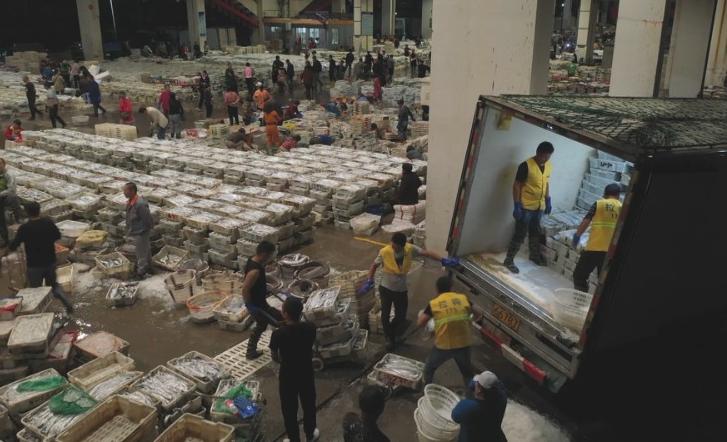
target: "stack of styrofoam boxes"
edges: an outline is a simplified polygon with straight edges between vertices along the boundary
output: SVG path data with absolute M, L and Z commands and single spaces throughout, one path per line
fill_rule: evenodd
M 277 171 L 268 176 L 266 183 L 266 188 L 273 191 L 284 191 L 288 188 L 289 182 L 294 176 L 294 174 L 286 172 Z
M 293 217 L 293 242 L 292 247 L 294 247 L 311 242 L 313 239 L 313 233 L 312 228 L 315 221 L 315 216 L 312 211 L 315 201 L 307 197 L 300 195 L 290 195 L 283 198 L 281 202 L 294 208 Z
M 95 124 L 95 131 L 96 135 L 127 140 L 133 140 L 137 138 L 137 130 L 135 126 L 122 124 L 107 123 Z
M 317 213 L 320 218 L 322 223 L 332 223 L 334 216 L 332 209 L 332 197 L 336 189 L 341 185 L 340 182 L 326 178 L 324 178 L 319 180 L 311 182 L 311 188 L 308 196 L 316 200 L 316 204 L 313 210 Z
M 39 74 L 40 62 L 48 57 L 47 53 L 32 51 L 24 51 L 20 52 L 15 52 L 13 55 L 5 56 L 5 65 L 17 67 L 18 70 L 30 72 L 35 74 Z
M 210 246 L 208 238 L 210 224 L 220 221 L 221 217 L 208 211 L 213 203 L 208 200 L 198 200 L 192 204 L 192 208 L 200 210 L 184 218 L 185 226 L 183 229 L 183 233 L 186 239 L 183 244 L 185 249 L 189 252 L 191 257 L 201 258 L 204 262 L 208 260 L 208 253 Z
M 239 219 L 229 218 L 222 218 L 219 220 L 209 224 L 210 232 L 208 241 L 210 246 L 208 253 L 210 263 L 220 265 L 230 269 L 238 269 L 238 250 L 236 246 L 239 234 L 239 229 L 245 227 L 248 223 Z
M 428 135 L 429 131 L 429 126 L 428 121 L 416 121 L 412 123 L 411 132 L 411 137 L 416 138 Z
M 593 203 L 603 197 L 603 193 L 605 186 L 611 183 L 619 183 L 626 187 L 630 181 L 630 171 L 632 167 L 631 163 L 624 161 L 617 157 L 598 151 L 596 158 L 590 158 L 589 161 L 590 166 L 589 173 L 585 175 L 577 201 L 577 207 L 585 210 L 589 210 Z
M 425 247 L 426 235 L 426 221 L 424 220 L 417 224 L 412 239 L 413 243 L 417 246 L 423 248 Z
M 333 201 L 334 223 L 336 228 L 349 231 L 351 218 L 364 212 L 365 206 L 366 188 L 355 184 L 347 184 L 337 188 L 333 196 Z
M 268 241 L 274 244 L 278 243 L 280 229 L 262 224 L 255 223 L 251 223 L 239 228 L 239 238 L 236 243 L 236 247 L 238 251 L 238 256 L 240 267 L 244 267 L 247 259 L 255 255 L 255 251 L 258 244 L 263 241 Z
M 312 293 L 306 302 L 303 312 L 306 320 L 315 324 L 317 328 L 316 344 L 318 348 L 318 352 L 326 359 L 330 357 L 345 356 L 351 352 L 354 339 L 358 332 L 359 324 L 355 309 L 352 309 L 352 298 L 339 298 L 340 287 L 330 287 L 325 289 L 318 290 Z

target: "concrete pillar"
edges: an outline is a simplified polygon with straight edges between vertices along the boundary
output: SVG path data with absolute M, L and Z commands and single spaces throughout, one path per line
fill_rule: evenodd
M 201 50 L 204 51 L 207 40 L 206 17 L 205 4 L 205 0 L 186 0 L 188 31 L 190 42 L 193 48 L 195 44 L 198 44 Z
M 332 3 L 332 13 L 335 14 L 345 14 L 346 10 L 346 1 L 344 0 L 333 0 Z
M 394 35 L 395 31 L 396 7 L 396 0 L 382 0 L 381 3 L 382 24 L 381 28 L 382 32 L 382 36 Z
M 264 7 L 263 0 L 256 0 L 257 6 L 256 15 L 258 19 L 257 40 L 257 44 L 265 44 L 265 35 L 264 12 Z
M 707 61 L 713 17 L 715 10 L 715 0 L 677 0 L 672 31 L 672 36 L 662 89 L 668 97 L 679 98 L 694 98 L 700 95 Z
M 724 85 L 725 79 L 727 72 L 727 0 L 718 0 L 715 14 L 711 40 L 705 85 L 709 86 Z
M 549 48 L 554 20 L 554 0 L 470 0 L 453 2 L 434 1 L 433 23 L 429 162 L 427 182 L 427 249 L 444 252 L 476 103 L 479 95 L 516 94 L 545 94 L 547 90 L 549 59 Z M 477 56 L 472 56 L 471 47 L 462 43 L 467 41 L 478 42 Z
M 561 23 L 563 31 L 571 31 L 575 26 L 574 19 L 576 18 L 572 14 L 572 6 L 573 0 L 559 0 L 563 5 L 562 23 Z
M 621 0 L 619 4 L 618 17 L 614 46 L 614 52 L 610 84 L 610 96 L 626 96 L 649 97 L 653 96 L 657 79 L 657 73 L 663 22 L 665 15 L 666 0 Z
M 354 0 L 354 29 L 353 36 L 354 50 L 357 52 L 365 52 L 373 48 L 373 35 L 363 35 L 364 33 L 362 18 L 362 14 L 367 13 L 373 14 L 373 0 Z
M 79 26 L 84 57 L 87 60 L 103 60 L 103 43 L 100 25 L 100 13 L 98 0 L 76 0 Z
M 599 0 L 581 0 L 578 21 L 578 28 L 576 54 L 579 60 L 582 58 L 585 64 L 592 64 L 593 52 L 593 46 L 595 35 L 595 26 L 597 18 L 597 14 L 599 9 Z
M 432 38 L 432 16 L 433 0 L 422 0 L 422 19 L 421 23 L 422 27 L 421 32 L 421 37 L 427 39 Z

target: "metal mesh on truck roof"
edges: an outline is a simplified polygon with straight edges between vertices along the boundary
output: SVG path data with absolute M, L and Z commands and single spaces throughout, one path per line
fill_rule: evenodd
M 589 131 L 614 140 L 623 144 L 646 150 L 664 150 L 680 148 L 708 147 L 727 144 L 727 100 L 711 99 L 665 99 L 643 98 L 555 96 L 521 96 L 508 95 L 501 97 L 505 102 L 517 105 L 532 113 L 548 118 L 577 129 Z

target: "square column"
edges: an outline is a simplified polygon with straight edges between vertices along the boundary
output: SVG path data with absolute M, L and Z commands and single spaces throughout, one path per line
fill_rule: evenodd
M 76 0 L 79 26 L 84 57 L 87 60 L 103 60 L 103 44 L 100 23 L 100 13 L 98 0 Z
M 195 43 L 199 45 L 200 49 L 204 52 L 205 47 L 207 40 L 206 21 L 205 0 L 186 0 L 187 13 L 188 29 L 190 44 L 194 47 Z
M 618 17 L 615 37 L 613 62 L 612 66 L 609 95 L 616 96 L 653 97 L 655 92 L 663 23 L 665 16 L 666 0 L 621 0 L 619 4 Z
M 478 0 L 453 2 L 435 1 L 433 15 L 431 98 L 427 186 L 427 248 L 441 252 L 445 249 L 476 103 L 479 95 L 518 94 L 545 94 L 547 90 L 549 59 L 549 49 L 554 21 L 555 0 Z M 477 56 L 472 56 L 470 45 L 461 44 L 465 41 L 477 44 Z
M 396 7 L 396 0 L 381 0 L 382 24 L 381 28 L 382 32 L 382 36 L 394 35 L 395 31 Z
M 432 16 L 433 0 L 422 0 L 421 38 L 428 39 L 432 37 Z
M 354 26 L 353 35 L 354 51 L 359 52 L 365 52 L 373 48 L 374 43 L 372 34 L 364 35 L 365 33 L 368 34 L 364 28 L 365 23 L 362 19 L 362 14 L 371 14 L 371 25 L 373 25 L 373 8 L 374 10 L 373 0 L 354 0 Z
M 706 86 L 720 86 L 724 85 L 727 72 L 727 0 L 718 0 L 715 12 L 714 22 L 712 30 L 712 35 L 709 52 L 709 57 L 705 82 Z
M 593 54 L 593 46 L 595 35 L 594 31 L 599 7 L 599 0 L 581 0 L 578 21 L 578 28 L 576 54 L 580 62 L 581 58 L 585 64 L 592 64 Z
M 707 59 L 716 0 L 677 0 L 670 47 L 667 65 L 664 73 L 662 89 L 668 97 L 679 98 L 695 98 L 701 94 Z

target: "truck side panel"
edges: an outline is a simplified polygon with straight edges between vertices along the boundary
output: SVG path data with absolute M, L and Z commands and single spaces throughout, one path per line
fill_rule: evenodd
M 610 264 L 607 278 L 592 326 L 588 333 L 588 351 L 596 351 L 654 337 L 721 311 L 727 311 L 727 297 L 725 290 L 725 258 L 727 251 L 727 232 L 724 205 L 724 191 L 727 187 L 727 160 L 716 155 L 688 156 L 672 155 L 669 159 L 653 160 L 637 165 L 642 175 L 634 191 L 634 199 L 625 221 L 616 253 Z M 688 325 L 682 332 L 687 335 L 691 331 Z

